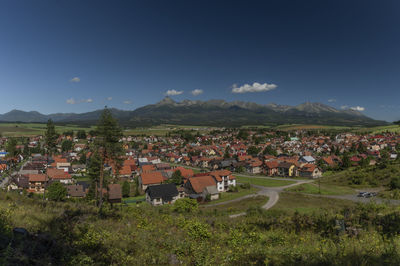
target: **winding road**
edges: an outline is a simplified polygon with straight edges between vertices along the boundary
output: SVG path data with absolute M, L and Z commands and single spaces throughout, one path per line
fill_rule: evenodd
M 244 199 L 249 198 L 260 196 L 264 196 L 268 197 L 268 201 L 260 208 L 267 210 L 273 207 L 279 200 L 279 193 L 285 189 L 303 184 L 308 183 L 314 182 L 314 180 L 302 180 L 287 178 L 275 178 L 263 176 L 252 176 L 240 175 L 243 176 L 255 178 L 261 178 L 275 180 L 280 180 L 291 181 L 296 182 L 289 185 L 278 187 L 268 187 L 257 185 L 251 184 L 251 186 L 259 189 L 258 193 L 247 195 L 231 200 L 223 202 L 212 204 L 207 205 L 204 207 L 211 207 L 240 201 Z M 245 215 L 247 213 L 242 211 L 242 213 L 230 215 L 229 218 L 234 218 Z
M 246 174 L 237 173 L 233 173 L 244 177 L 266 179 L 287 181 L 291 181 L 296 182 L 289 185 L 278 187 L 268 187 L 257 185 L 251 184 L 251 186 L 259 189 L 259 191 L 253 194 L 243 196 L 235 199 L 217 203 L 204 205 L 205 208 L 222 205 L 235 202 L 238 202 L 245 199 L 260 196 L 264 196 L 268 197 L 268 201 L 260 208 L 267 210 L 273 207 L 279 200 L 279 194 L 285 189 L 307 183 L 311 183 L 316 180 L 305 180 L 289 178 L 285 178 L 264 176 L 258 176 Z M 348 200 L 355 202 L 367 203 L 372 201 L 378 203 L 385 203 L 393 205 L 400 205 L 400 200 L 391 200 L 374 197 L 369 198 L 359 197 L 355 194 L 341 195 L 332 195 L 310 194 L 303 194 L 306 195 L 320 197 L 337 199 Z M 246 215 L 246 211 L 241 213 L 235 214 L 228 216 L 231 218 L 235 218 L 241 216 Z M 201 168 L 186 166 L 182 165 L 182 166 L 196 170 L 202 170 Z

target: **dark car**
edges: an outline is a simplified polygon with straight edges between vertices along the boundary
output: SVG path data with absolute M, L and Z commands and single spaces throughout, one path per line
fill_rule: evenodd
M 361 197 L 365 197 L 368 192 L 358 192 L 360 193 L 356 196 Z

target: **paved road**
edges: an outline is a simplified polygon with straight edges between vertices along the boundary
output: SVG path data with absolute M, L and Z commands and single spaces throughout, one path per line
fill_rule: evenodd
M 205 207 L 210 207 L 227 204 L 229 203 L 241 201 L 241 200 L 258 196 L 264 196 L 268 197 L 268 201 L 260 208 L 267 210 L 273 207 L 279 200 L 279 193 L 285 189 L 288 188 L 306 183 L 310 183 L 315 180 L 307 180 L 289 179 L 295 183 L 289 185 L 278 187 L 266 187 L 252 184 L 251 186 L 259 189 L 259 191 L 254 194 L 247 195 L 231 200 L 223 202 L 212 204 L 205 205 Z M 228 217 L 233 218 L 245 215 L 247 213 L 243 212 L 242 213 L 231 215 Z M 260 178 L 273 179 L 277 178 L 265 177 L 262 176 L 258 177 L 250 176 L 249 177 Z M 278 180 L 289 180 L 287 179 L 281 178 Z
M 205 205 L 205 207 L 211 207 L 225 204 L 240 201 L 244 199 L 259 196 L 267 196 L 269 199 L 267 203 L 262 206 L 263 209 L 267 210 L 273 207 L 279 200 L 279 193 L 285 189 L 291 187 L 300 185 L 306 183 L 310 183 L 315 180 L 305 180 L 289 178 L 272 177 L 266 176 L 253 175 L 238 173 L 232 173 L 238 175 L 245 177 L 255 178 L 259 178 L 275 180 L 293 181 L 296 183 L 285 186 L 279 187 L 265 187 L 257 185 L 252 185 L 252 186 L 260 189 L 257 193 L 249 195 L 244 196 L 239 198 L 228 201 L 212 204 Z M 394 205 L 400 205 L 400 200 L 391 200 L 374 197 L 368 198 L 359 197 L 355 194 L 345 195 L 331 195 L 309 194 L 305 194 L 312 196 L 323 197 L 337 199 L 349 200 L 355 202 L 367 203 L 373 201 L 377 203 L 386 203 Z M 238 214 L 230 215 L 230 218 L 233 218 L 245 215 L 247 213 L 243 212 Z M 185 167 L 197 170 L 205 170 L 197 167 L 185 166 Z

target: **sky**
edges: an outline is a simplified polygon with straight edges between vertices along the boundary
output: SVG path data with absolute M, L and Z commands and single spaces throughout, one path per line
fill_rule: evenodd
M 0 87 L 1 97 L 0 114 L 15 109 L 45 113 L 92 111 L 106 106 L 129 110 L 160 101 L 166 94 L 178 101 L 185 99 L 198 100 L 220 99 L 249 101 L 263 104 L 274 103 L 294 106 L 305 102 L 319 102 L 339 109 L 354 108 L 373 118 L 391 121 L 400 119 L 400 0 L 375 1 L 363 0 L 329 0 L 219 1 L 153 1 L 47 0 L 1 0 L 0 5 Z

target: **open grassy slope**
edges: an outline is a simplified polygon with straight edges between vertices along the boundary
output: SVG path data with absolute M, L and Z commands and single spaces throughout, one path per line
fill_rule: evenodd
M 269 211 L 264 211 L 257 207 L 265 202 L 265 198 L 250 199 L 234 206 L 219 206 L 215 209 L 202 209 L 189 212 L 179 212 L 170 205 L 155 207 L 146 204 L 124 207 L 116 206 L 112 209 L 106 204 L 103 214 L 99 215 L 97 210 L 94 206 L 84 202 L 69 202 L 61 203 L 49 202 L 1 192 L 0 197 L 0 265 L 7 265 L 210 265 L 382 265 L 400 265 L 400 229 L 397 225 L 400 220 L 400 213 L 394 208 L 383 205 L 357 205 L 291 193 L 282 195 L 280 202 Z M 31 234 L 30 236 L 17 236 L 10 245 L 14 226 L 26 228 Z M 245 209 L 248 215 L 233 219 L 228 218 L 227 213 Z M 338 227 L 336 221 L 342 221 L 346 228 Z

